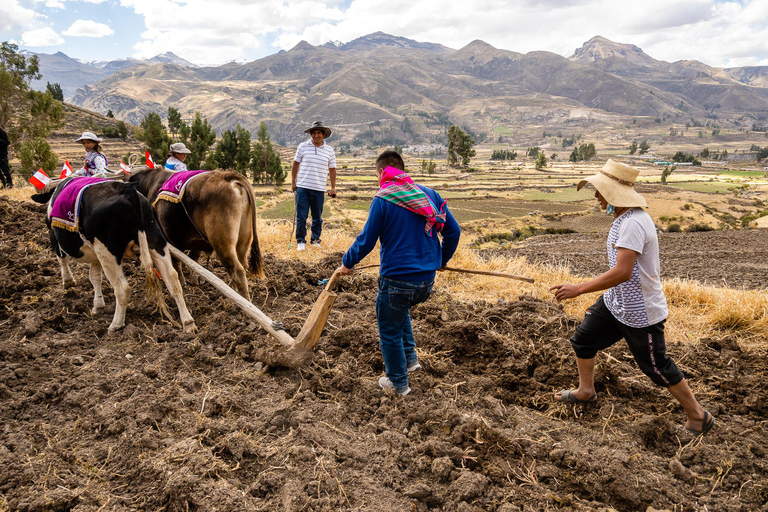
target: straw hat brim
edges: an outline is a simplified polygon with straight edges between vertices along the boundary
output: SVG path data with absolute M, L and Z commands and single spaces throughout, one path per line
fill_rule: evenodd
M 616 207 L 647 207 L 647 201 L 632 187 L 626 186 L 603 174 L 597 174 L 581 180 L 577 186 L 577 190 L 581 190 L 587 182 L 596 188 L 608 203 Z

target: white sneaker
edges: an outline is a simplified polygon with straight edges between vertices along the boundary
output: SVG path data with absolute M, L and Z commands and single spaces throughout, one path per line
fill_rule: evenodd
M 392 389 L 396 391 L 398 395 L 402 396 L 406 396 L 411 392 L 411 388 L 407 386 L 404 390 L 402 389 L 397 389 L 387 376 L 382 376 L 378 382 L 379 386 L 383 389 Z
M 310 243 L 310 247 L 320 248 L 321 246 L 320 242 L 319 241 L 315 242 L 316 241 L 311 241 Z
M 306 244 L 304 243 L 297 243 L 297 251 L 302 251 L 306 250 Z
M 418 361 L 414 361 L 414 362 L 408 364 L 407 368 L 408 372 L 408 373 L 412 373 L 421 369 L 422 369 L 422 367 Z

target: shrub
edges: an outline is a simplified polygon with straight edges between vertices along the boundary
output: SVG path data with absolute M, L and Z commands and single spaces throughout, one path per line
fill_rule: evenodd
M 682 231 L 680 224 L 676 223 L 671 223 L 673 224 L 669 224 L 667 228 L 667 232 L 673 233 L 673 232 L 677 233 Z
M 694 223 L 686 228 L 685 232 L 699 232 L 714 231 L 714 228 L 707 224 L 701 223 Z

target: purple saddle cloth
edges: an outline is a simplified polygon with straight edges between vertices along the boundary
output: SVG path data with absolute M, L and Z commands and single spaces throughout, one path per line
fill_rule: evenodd
M 70 179 L 59 192 L 54 199 L 51 209 L 50 217 L 52 226 L 75 232 L 79 231 L 79 220 L 82 197 L 84 190 L 89 187 L 100 183 L 114 181 L 105 178 L 91 177 L 78 177 Z
M 183 171 L 174 173 L 161 187 L 155 200 L 153 206 L 161 199 L 176 203 L 181 202 L 186 187 L 191 180 L 200 175 L 212 171 L 200 170 L 195 170 L 191 171 Z

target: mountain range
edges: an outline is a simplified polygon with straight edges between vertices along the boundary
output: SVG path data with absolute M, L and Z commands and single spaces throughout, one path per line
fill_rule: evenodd
M 170 63 L 183 66 L 196 67 L 192 63 L 181 58 L 171 52 L 167 52 L 148 59 L 139 59 L 131 58 L 106 61 L 83 61 L 72 58 L 61 52 L 53 54 L 35 53 L 23 50 L 22 55 L 29 56 L 36 55 L 39 60 L 42 78 L 32 82 L 31 86 L 38 90 L 45 90 L 47 83 L 59 83 L 66 98 L 72 98 L 77 89 L 101 80 L 119 71 L 130 67 L 160 63 Z
M 178 109 L 186 119 L 201 111 L 218 131 L 232 128 L 238 123 L 254 133 L 263 120 L 277 141 L 290 144 L 304 137 L 302 130 L 318 118 L 335 128 L 335 140 L 364 144 L 377 143 L 444 142 L 445 127 L 457 123 L 478 138 L 514 137 L 516 141 L 534 141 L 546 130 L 568 133 L 585 132 L 633 123 L 707 123 L 748 125 L 763 122 L 768 114 L 768 67 L 720 69 L 690 59 L 671 63 L 654 59 L 635 46 L 613 42 L 600 36 L 592 37 L 568 59 L 550 52 L 536 51 L 524 54 L 496 48 L 478 39 L 458 50 L 377 32 L 343 44 L 331 42 L 317 47 L 302 41 L 291 49 L 245 64 L 230 63 L 215 67 L 195 67 L 175 59 L 129 65 L 127 60 L 99 67 L 87 66 L 94 80 L 81 86 L 72 96 L 74 104 L 102 113 L 111 109 L 117 118 L 136 124 L 150 111 L 165 116 L 170 105 Z M 64 66 L 53 75 L 47 62 L 41 59 L 42 81 L 56 81 L 65 86 L 56 76 L 66 76 Z M 67 61 L 58 53 L 60 64 Z

